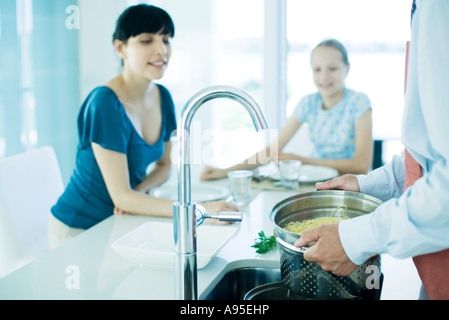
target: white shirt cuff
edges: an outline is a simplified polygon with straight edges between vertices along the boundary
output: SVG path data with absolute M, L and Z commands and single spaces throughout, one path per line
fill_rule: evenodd
M 375 233 L 376 228 L 374 227 L 373 214 L 367 214 L 362 216 L 346 220 L 340 221 L 338 230 L 341 243 L 346 254 L 352 262 L 358 265 L 363 263 L 373 255 L 377 254 L 376 249 L 378 245 L 377 242 L 377 237 Z

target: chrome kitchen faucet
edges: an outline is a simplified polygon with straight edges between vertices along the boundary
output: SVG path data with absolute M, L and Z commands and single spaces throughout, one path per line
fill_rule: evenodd
M 241 221 L 243 213 L 224 212 L 217 215 L 208 215 L 196 208 L 196 203 L 191 201 L 190 151 L 190 128 L 193 117 L 195 113 L 204 103 L 217 98 L 225 98 L 237 101 L 244 106 L 250 115 L 257 132 L 269 128 L 264 115 L 260 108 L 253 98 L 245 92 L 239 89 L 227 86 L 214 86 L 202 90 L 192 97 L 187 103 L 183 110 L 180 121 L 178 125 L 177 135 L 179 147 L 178 170 L 178 201 L 173 204 L 174 233 L 175 251 L 175 298 L 179 300 L 198 300 L 197 280 L 196 231 L 198 216 L 199 224 L 206 218 L 217 218 L 220 220 L 226 220 Z

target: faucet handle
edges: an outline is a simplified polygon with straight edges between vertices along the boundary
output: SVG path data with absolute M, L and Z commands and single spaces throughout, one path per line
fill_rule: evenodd
M 241 212 L 229 212 L 225 211 L 223 212 L 219 212 L 218 214 L 210 218 L 215 218 L 219 220 L 219 221 L 223 221 L 240 222 L 243 220 L 243 213 Z
M 240 222 L 243 220 L 243 213 L 241 212 L 230 212 L 224 211 L 217 214 L 208 214 L 203 206 L 199 205 L 197 202 L 195 205 L 195 210 L 196 220 L 197 226 L 200 226 L 204 221 L 204 220 L 209 218 L 214 219 L 218 219 L 219 221 Z

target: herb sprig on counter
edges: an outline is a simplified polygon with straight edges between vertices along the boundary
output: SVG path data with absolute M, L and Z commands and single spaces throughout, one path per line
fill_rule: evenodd
M 262 231 L 258 233 L 259 238 L 255 239 L 255 244 L 251 246 L 257 249 L 256 252 L 257 253 L 261 254 L 266 253 L 276 247 L 276 241 L 274 236 L 267 237 L 264 232 L 265 231 Z

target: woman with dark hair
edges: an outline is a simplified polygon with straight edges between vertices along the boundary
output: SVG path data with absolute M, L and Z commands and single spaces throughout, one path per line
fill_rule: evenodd
M 150 189 L 165 182 L 169 177 L 171 165 L 170 153 L 171 149 L 170 137 L 176 126 L 174 105 L 169 91 L 163 86 L 153 81 L 163 77 L 171 56 L 171 47 L 170 42 L 175 32 L 173 22 L 168 13 L 157 7 L 143 4 L 130 7 L 124 11 L 118 19 L 113 38 L 113 44 L 118 55 L 122 60 L 123 69 L 119 75 L 93 90 L 82 104 L 78 119 L 78 128 L 79 142 L 76 158 L 76 167 L 67 188 L 53 208 L 49 226 L 49 241 L 52 248 L 115 213 L 128 213 L 155 216 L 172 217 L 172 200 L 160 199 L 147 195 Z M 237 211 L 236 207 L 223 201 L 204 203 L 205 210 L 212 213 L 222 211 Z M 154 163 L 154 168 L 147 175 L 147 168 Z

